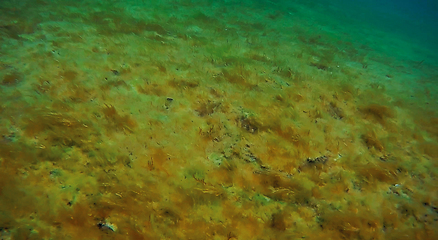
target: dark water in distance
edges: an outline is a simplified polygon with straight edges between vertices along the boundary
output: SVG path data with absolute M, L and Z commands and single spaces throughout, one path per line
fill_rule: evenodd
M 335 5 L 337 13 L 343 13 L 352 20 L 361 21 L 369 24 L 386 31 L 398 34 L 402 37 L 413 42 L 427 45 L 431 50 L 436 51 L 438 43 L 438 2 L 431 0 L 423 0 L 415 1 L 403 0 L 399 1 L 393 0 L 387 0 L 381 1 L 373 0 L 369 1 L 361 0 L 352 1 L 344 0 L 336 1 L 323 1 Z
M 330 18 L 335 18 L 339 20 L 339 24 L 355 24 L 359 27 L 364 26 L 368 26 L 378 30 L 397 35 L 404 40 L 427 47 L 434 56 L 435 61 L 438 59 L 435 52 L 438 51 L 438 1 L 428 0 L 412 1 L 404 0 L 400 1 L 392 0 L 385 0 L 381 1 L 375 0 L 338 0 L 330 1 L 326 0 L 314 1 L 259 1 L 267 4 L 274 3 L 280 8 L 283 6 L 293 5 L 298 3 L 321 9 Z

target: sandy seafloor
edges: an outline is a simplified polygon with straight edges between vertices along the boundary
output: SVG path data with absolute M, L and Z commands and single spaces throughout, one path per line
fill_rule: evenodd
M 1 1 L 0 19 L 0 239 L 368 239 L 438 239 L 438 128 L 437 99 L 438 63 L 436 53 L 421 44 L 357 21 L 347 21 L 345 16 L 327 14 L 328 6 L 295 1 L 283 6 L 276 2 L 171 0 L 155 1 L 86 1 Z

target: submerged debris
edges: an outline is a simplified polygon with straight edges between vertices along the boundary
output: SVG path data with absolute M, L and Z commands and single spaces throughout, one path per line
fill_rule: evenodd
M 117 226 L 114 224 L 108 222 L 102 221 L 97 224 L 98 228 L 104 231 L 110 231 L 114 232 L 117 231 Z
M 328 157 L 324 155 L 316 158 L 311 159 L 313 158 L 307 158 L 307 162 L 312 164 L 313 163 L 325 163 L 328 159 Z

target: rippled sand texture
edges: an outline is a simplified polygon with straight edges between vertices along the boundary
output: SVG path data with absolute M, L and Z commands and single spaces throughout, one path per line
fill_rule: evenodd
M 438 239 L 438 202 L 437 179 L 438 170 L 437 64 L 428 50 L 367 26 L 327 17 L 325 6 L 295 3 L 284 6 L 265 1 L 258 4 L 242 1 L 71 1 L 2 1 L 0 15 L 0 239 L 365 239 Z

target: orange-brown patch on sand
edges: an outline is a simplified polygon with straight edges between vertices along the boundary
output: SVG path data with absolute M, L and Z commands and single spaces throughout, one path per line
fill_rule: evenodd
M 376 219 L 374 217 L 368 216 L 370 214 L 352 213 L 340 213 L 342 212 L 328 210 L 328 211 L 320 215 L 322 220 L 321 226 L 324 231 L 331 231 L 337 233 L 339 238 L 349 239 L 353 239 L 366 237 L 370 237 L 379 238 L 381 233 L 380 228 L 381 230 L 381 223 Z
M 137 127 L 137 122 L 128 115 L 122 116 L 118 113 L 114 106 L 110 105 L 106 105 L 102 110 L 108 122 L 107 126 L 106 126 L 108 131 L 110 132 L 115 131 L 122 131 L 126 133 L 133 133 L 135 128 Z
M 369 132 L 361 136 L 364 143 L 368 148 L 369 149 L 373 149 L 378 151 L 379 152 L 385 151 L 384 150 L 385 148 L 381 141 L 377 138 L 377 136 L 375 132 Z
M 85 204 L 76 204 L 70 209 L 64 209 L 59 211 L 55 221 L 52 223 L 59 227 L 65 229 L 65 235 L 71 237 L 75 239 L 89 239 L 98 238 L 102 237 L 105 233 L 100 230 L 98 226 L 99 221 L 104 219 L 100 216 L 96 216 L 96 211 Z
M 142 86 L 140 85 L 136 87 L 138 92 L 142 94 L 159 96 L 164 96 L 166 95 L 168 91 L 166 87 L 166 86 L 161 85 L 154 83 L 150 83 L 148 82 L 142 85 Z
M 420 145 L 420 149 L 427 155 L 433 159 L 437 160 L 438 158 L 438 144 L 436 144 L 431 142 L 429 143 L 424 143 Z
M 151 150 L 150 161 L 149 159 L 147 168 L 151 171 L 156 170 L 160 172 L 164 172 L 168 175 L 169 175 L 169 171 L 168 173 L 166 163 L 169 159 L 169 157 L 167 153 L 161 148 L 154 148 Z
M 377 165 L 370 164 L 358 167 L 356 170 L 360 175 L 364 177 L 367 181 L 372 182 L 378 181 L 387 183 L 394 184 L 397 182 L 397 166 L 393 164 L 387 163 L 380 163 Z
M 383 126 L 385 126 L 389 118 L 390 119 L 391 119 L 395 117 L 395 111 L 389 107 L 376 104 L 371 104 L 369 105 L 364 107 L 360 109 L 361 113 L 363 114 L 364 118 L 379 123 Z

